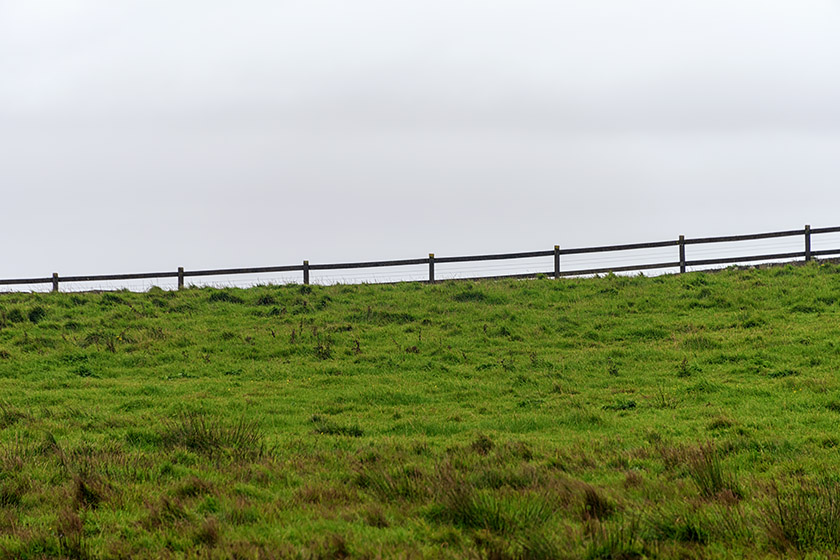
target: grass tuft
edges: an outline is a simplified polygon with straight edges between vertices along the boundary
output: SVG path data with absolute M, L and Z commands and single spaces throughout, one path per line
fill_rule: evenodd
M 795 549 L 799 551 L 826 550 L 840 550 L 840 482 L 828 479 L 813 481 L 795 479 L 782 486 L 775 484 L 771 487 L 770 502 L 763 510 L 763 517 L 773 544 L 781 550 Z
M 264 434 L 257 420 L 243 417 L 233 425 L 228 425 L 201 412 L 183 411 L 173 418 L 164 421 L 161 441 L 164 445 L 172 447 L 182 447 L 209 457 L 217 458 L 227 456 L 237 459 L 257 459 L 267 454 Z
M 722 495 L 726 497 L 733 496 L 740 497 L 742 493 L 734 474 L 726 470 L 721 460 L 720 452 L 713 443 L 705 443 L 693 448 L 686 450 L 685 455 L 686 466 L 689 474 L 697 486 L 701 495 L 707 498 L 713 498 Z

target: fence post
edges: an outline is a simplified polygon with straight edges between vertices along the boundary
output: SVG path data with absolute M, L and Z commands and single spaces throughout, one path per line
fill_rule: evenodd
M 182 290 L 184 287 L 184 268 L 182 267 L 178 267 L 178 290 Z
M 309 285 L 310 281 L 310 268 L 309 261 L 304 259 L 303 264 L 303 281 L 304 285 Z
M 435 259 L 434 253 L 429 253 L 429 283 L 435 283 L 435 266 L 434 257 Z
M 560 246 L 555 244 L 554 249 L 554 278 L 559 280 L 560 274 Z
M 810 262 L 812 260 L 811 249 L 811 229 L 810 225 L 805 225 L 805 229 L 804 233 L 805 237 L 805 258 L 806 262 Z
M 58 273 L 54 272 L 52 275 L 52 292 L 59 292 L 59 277 Z
M 679 255 L 680 269 L 680 273 L 685 273 L 686 271 L 685 241 L 684 235 L 679 235 Z

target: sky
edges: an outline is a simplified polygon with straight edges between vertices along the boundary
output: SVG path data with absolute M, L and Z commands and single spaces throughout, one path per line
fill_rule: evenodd
M 235 3 L 210 0 L 0 0 L 0 235 L 4 239 L 0 278 L 212 268 L 407 258 L 536 250 L 693 237 L 840 225 L 840 3 L 836 0 L 422 0 L 241 0 Z

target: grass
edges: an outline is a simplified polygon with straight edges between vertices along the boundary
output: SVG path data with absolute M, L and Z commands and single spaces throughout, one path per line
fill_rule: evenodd
M 73 558 L 625 558 L 840 557 L 840 457 L 837 453 L 840 422 L 840 267 L 815 264 L 673 276 L 349 286 L 264 286 L 247 289 L 0 295 L 0 559 Z

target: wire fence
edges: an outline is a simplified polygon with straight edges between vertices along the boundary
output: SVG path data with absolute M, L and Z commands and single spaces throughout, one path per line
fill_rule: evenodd
M 702 270 L 728 265 L 758 264 L 783 261 L 809 260 L 840 255 L 840 227 L 812 228 L 806 225 L 803 229 L 707 238 L 679 238 L 674 240 L 606 246 L 566 248 L 556 245 L 553 249 L 528 252 L 441 257 L 430 254 L 426 257 L 400 260 L 333 263 L 312 263 L 305 261 L 298 265 L 196 270 L 184 270 L 121 274 L 64 276 L 54 273 L 48 277 L 0 279 L 0 286 L 22 286 L 34 291 L 100 290 L 128 289 L 134 291 L 146 291 L 154 286 L 166 289 L 182 289 L 188 285 L 245 286 L 286 283 L 320 284 L 355 283 L 436 282 L 442 280 L 533 277 L 542 275 L 557 278 L 612 273 L 644 273 L 653 274 Z

